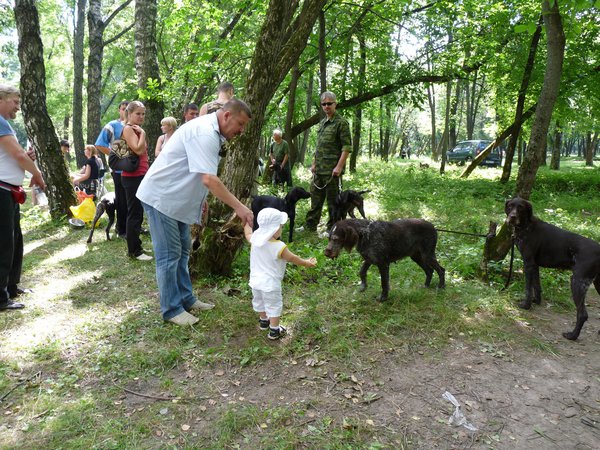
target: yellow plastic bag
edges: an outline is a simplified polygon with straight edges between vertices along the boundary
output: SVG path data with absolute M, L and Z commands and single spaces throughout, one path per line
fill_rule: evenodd
M 90 198 L 85 198 L 82 203 L 76 206 L 70 206 L 70 209 L 74 217 L 82 220 L 86 223 L 92 221 L 95 215 L 96 207 L 92 199 Z

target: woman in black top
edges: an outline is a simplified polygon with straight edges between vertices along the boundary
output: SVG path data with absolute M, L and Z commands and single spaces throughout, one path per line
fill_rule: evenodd
M 97 161 L 97 148 L 93 145 L 86 145 L 84 151 L 85 156 L 87 158 L 80 172 L 73 177 L 73 184 L 86 192 L 86 193 L 95 195 L 98 187 L 98 181 L 99 169 Z

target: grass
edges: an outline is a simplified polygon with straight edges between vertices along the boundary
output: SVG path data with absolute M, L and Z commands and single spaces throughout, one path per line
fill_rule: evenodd
M 314 363 L 315 375 L 346 382 L 355 368 L 390 348 L 410 353 L 426 351 L 431 359 L 444 352 L 450 340 L 461 339 L 501 358 L 517 341 L 533 352 L 556 353 L 552 343 L 522 331 L 523 313 L 530 322 L 536 318 L 515 308 L 524 288 L 520 258 L 515 261 L 515 281 L 506 292 L 500 292 L 509 262 L 491 263 L 490 281 L 484 283 L 476 277 L 484 242 L 479 238 L 446 233 L 439 235 L 438 260 L 447 269 L 447 290 L 422 289 L 423 273 L 410 259 L 392 265 L 390 299 L 383 304 L 374 301 L 380 290 L 378 273 L 374 267 L 368 274 L 369 288 L 363 293 L 358 292 L 359 255 L 343 253 L 336 261 L 323 257 L 325 241 L 310 233 L 298 233 L 290 249 L 303 257 L 316 256 L 319 265 L 313 271 L 289 265 L 284 286 L 284 321 L 293 336 L 275 346 L 256 331 L 256 317 L 251 308 L 251 292 L 247 285 L 249 260 L 247 247 L 237 256 L 232 277 L 195 280 L 199 295 L 218 304 L 214 310 L 201 314 L 199 325 L 190 330 L 165 325 L 160 318 L 153 264 L 129 260 L 123 240 L 106 242 L 99 231 L 91 245 L 84 244 L 89 230 L 73 231 L 66 224 L 52 222 L 42 210 L 25 206 L 22 221 L 26 250 L 22 285 L 36 289 L 23 313 L 0 314 L 3 345 L 0 351 L 0 396 L 17 386 L 0 405 L 5 425 L 0 427 L 0 448 L 297 448 L 411 448 L 412 437 L 395 430 L 378 431 L 357 412 L 346 416 L 336 412 L 314 415 L 322 400 L 306 394 L 304 401 L 292 403 L 266 397 L 261 404 L 223 396 L 227 384 L 219 383 L 219 376 L 230 384 L 249 382 L 248 391 L 268 392 L 269 383 L 289 383 L 292 390 L 311 379 L 294 382 L 260 369 L 279 363 L 292 375 L 301 359 Z M 460 169 L 451 166 L 444 176 L 411 161 L 361 162 L 359 173 L 345 177 L 345 188 L 370 188 L 365 207 L 370 218 L 423 217 L 440 228 L 485 234 L 489 220 L 503 221 L 503 201 L 513 193 L 515 183 L 499 184 L 500 169 L 481 169 L 466 180 L 459 178 Z M 598 170 L 585 168 L 581 161 L 565 160 L 559 173 L 541 168 L 532 200 L 537 216 L 600 241 L 600 204 L 596 201 Z M 568 289 L 568 274 L 542 270 L 543 293 L 555 312 L 573 312 Z M 175 400 L 137 403 L 122 391 L 126 388 Z M 294 180 L 308 188 L 309 172 L 300 168 Z M 299 202 L 297 216 L 301 226 L 309 202 Z M 19 381 L 39 371 L 41 375 L 20 385 Z M 145 248 L 151 248 L 148 236 L 143 237 Z

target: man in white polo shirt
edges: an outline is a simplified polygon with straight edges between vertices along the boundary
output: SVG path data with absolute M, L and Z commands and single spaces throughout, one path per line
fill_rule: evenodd
M 192 325 L 199 320 L 188 311 L 211 309 L 214 305 L 199 301 L 194 295 L 188 265 L 191 243 L 189 226 L 201 220 L 201 207 L 209 191 L 218 199 L 234 209 L 243 222 L 253 226 L 253 213 L 229 191 L 217 176 L 220 148 L 225 141 L 242 133 L 251 116 L 250 108 L 242 101 L 235 99 L 225 104 L 222 109 L 184 124 L 173 134 L 145 176 L 137 191 L 137 197 L 141 200 L 148 218 L 156 262 L 156 274 L 163 319 L 178 325 Z

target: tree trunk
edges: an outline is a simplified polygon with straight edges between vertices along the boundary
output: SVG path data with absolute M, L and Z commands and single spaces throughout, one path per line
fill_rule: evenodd
M 105 25 L 102 19 L 101 4 L 101 0 L 90 0 L 88 14 L 88 35 L 89 45 L 88 64 L 87 103 L 87 142 L 95 142 L 97 137 L 101 130 L 101 101 L 102 71 L 104 44 L 103 36 Z
M 310 70 L 307 72 L 309 77 L 308 86 L 306 92 L 306 116 L 310 116 L 312 107 L 312 97 L 313 93 L 314 81 L 313 71 Z M 300 163 L 304 164 L 306 152 L 308 147 L 308 143 L 310 130 L 308 127 L 303 133 L 302 144 L 298 159 Z M 290 130 L 290 135 L 293 135 Z
M 350 160 L 349 169 L 350 173 L 355 173 L 358 155 L 360 150 L 360 144 L 362 121 L 362 114 L 363 110 L 361 105 L 358 105 L 355 110 L 355 118 L 353 122 L 353 136 L 352 140 L 353 150 L 350 156 Z M 360 53 L 358 72 L 358 86 L 357 93 L 359 96 L 363 93 L 366 80 L 366 61 L 367 57 L 366 52 L 366 45 L 364 35 L 359 31 L 357 37 L 359 44 L 359 55 Z
M 474 71 L 473 78 L 469 84 L 468 80 L 465 86 L 466 90 L 466 118 L 467 140 L 472 140 L 473 138 L 476 117 L 477 111 L 477 97 L 478 99 L 477 91 L 478 71 Z
M 326 44 L 325 39 L 326 31 L 325 12 L 320 10 L 319 17 L 319 63 L 320 85 L 320 94 L 327 91 L 327 74 L 326 67 L 327 69 L 326 52 Z
M 154 148 L 158 138 L 162 134 L 160 122 L 164 116 L 164 103 L 162 99 L 162 90 L 160 73 L 158 64 L 156 36 L 157 0 L 136 0 L 135 7 L 135 43 L 137 82 L 138 88 L 144 92 L 143 101 L 146 108 L 146 113 L 143 127 L 147 136 L 148 156 L 151 163 L 154 159 Z
M 552 155 L 550 167 L 553 170 L 560 170 L 560 160 L 562 140 L 562 132 L 559 121 L 557 119 L 553 146 Z
M 448 149 L 452 149 L 456 146 L 458 133 L 457 127 L 458 119 L 458 106 L 461 100 L 461 84 L 459 80 L 456 84 L 456 91 L 451 104 L 449 122 L 449 136 Z
M 445 171 L 445 166 L 449 144 L 450 136 L 450 123 L 451 111 L 450 113 L 451 106 L 452 82 L 446 82 L 446 101 L 443 139 L 441 149 L 441 155 L 440 174 L 443 174 Z
M 245 91 L 247 95 L 245 99 L 252 111 L 252 118 L 247 127 L 246 132 L 231 143 L 224 166 L 222 181 L 235 196 L 244 202 L 248 202 L 256 173 L 257 150 L 265 120 L 265 111 L 276 90 L 290 70 L 297 62 L 307 43 L 308 38 L 326 0 L 306 0 L 302 3 L 301 10 L 296 14 L 300 2 L 290 1 L 271 0 L 259 35 L 251 64 Z M 231 209 L 216 201 L 211 204 L 211 216 L 205 229 L 201 248 L 192 254 L 191 262 L 191 272 L 195 275 L 212 273 L 226 275 L 230 273 L 232 263 L 244 240 L 241 226 L 238 221 L 232 221 Z
M 541 35 L 542 29 L 543 17 L 540 16 L 537 27 L 532 37 L 528 58 L 525 67 L 520 88 L 518 94 L 517 105 L 515 115 L 514 123 L 522 123 L 521 116 L 523 112 L 527 91 L 534 65 L 537 49 Z M 514 155 L 521 129 L 521 125 L 519 125 L 510 136 L 509 142 L 506 150 L 503 171 L 499 182 L 506 183 L 510 178 Z
M 61 152 L 58 138 L 53 123 L 47 112 L 46 101 L 45 70 L 38 12 L 34 1 L 28 0 L 16 0 L 14 9 L 15 19 L 19 39 L 18 54 L 21 67 L 20 89 L 23 115 L 28 137 L 33 143 L 37 156 L 37 161 L 47 186 L 46 191 L 49 203 L 50 214 L 53 219 L 58 220 L 65 216 L 71 216 L 69 206 L 76 204 L 76 197 L 69 178 L 69 174 Z
M 104 47 L 115 41 L 131 29 L 133 25 L 131 25 L 122 30 L 109 40 L 104 41 L 104 32 L 106 28 L 116 15 L 131 3 L 131 0 L 126 0 L 117 7 L 109 16 L 106 20 L 103 20 L 102 13 L 102 4 L 101 0 L 90 0 L 88 12 L 88 35 L 89 43 L 87 96 L 88 94 L 87 111 L 87 142 L 95 142 L 97 137 L 101 130 L 102 126 L 101 122 L 102 78 L 102 71 Z
M 536 175 L 543 155 L 545 155 L 547 133 L 553 109 L 559 90 L 564 55 L 565 37 L 557 1 L 553 1 L 552 6 L 545 0 L 542 5 L 542 13 L 546 27 L 547 47 L 547 65 L 542 89 L 540 94 L 534 122 L 532 128 L 528 148 L 518 173 L 516 194 L 525 199 L 529 199 Z
M 77 167 L 82 167 L 85 161 L 84 149 L 85 143 L 83 135 L 83 88 L 84 66 L 84 46 L 85 24 L 85 14 L 86 0 L 77 0 L 76 5 L 76 15 L 74 32 L 73 59 L 74 67 L 73 90 L 73 106 L 72 111 L 74 119 L 73 122 L 73 145 L 76 157 Z
M 523 198 L 528 199 L 530 195 L 542 154 L 542 150 L 545 151 L 546 137 L 555 101 L 558 95 L 564 55 L 565 39 L 557 2 L 553 2 L 553 7 L 549 5 L 548 1 L 544 1 L 542 5 L 542 14 L 546 26 L 547 48 L 547 63 L 543 86 L 539 96 L 535 117 L 527 150 L 520 168 L 517 183 L 516 195 Z M 488 238 L 484 250 L 484 265 L 490 260 L 500 261 L 505 258 L 510 248 L 511 236 L 508 226 L 504 222 L 497 236 Z
M 427 87 L 428 101 L 431 116 L 431 157 L 435 160 L 437 160 L 437 152 L 436 135 L 437 131 L 436 129 L 435 92 L 433 84 L 429 84 Z
M 287 111 L 286 116 L 286 120 L 284 130 L 284 136 L 289 145 L 289 157 L 290 171 L 297 160 L 298 153 L 295 143 L 295 139 L 291 138 L 291 131 L 295 108 L 296 98 L 296 92 L 300 75 L 300 71 L 298 61 L 294 66 L 292 70 L 289 90 Z

